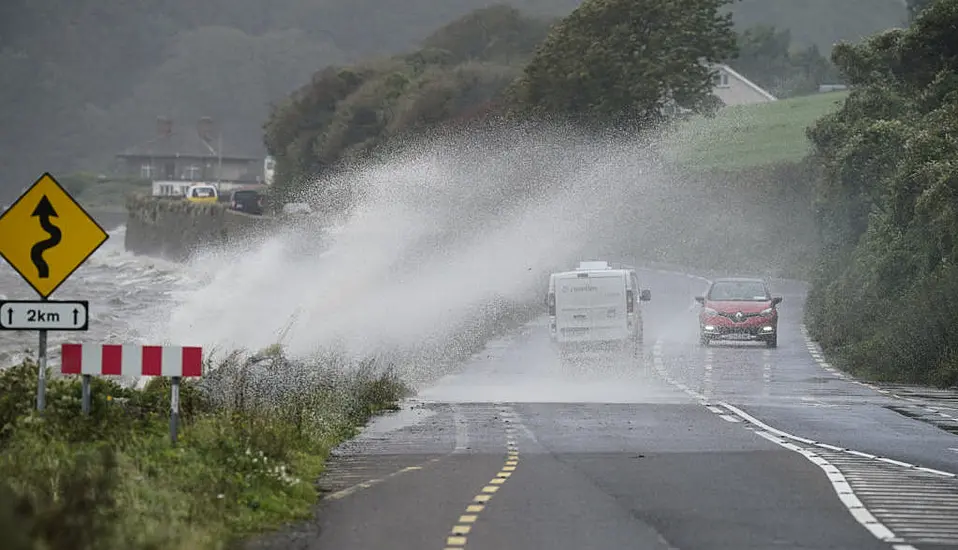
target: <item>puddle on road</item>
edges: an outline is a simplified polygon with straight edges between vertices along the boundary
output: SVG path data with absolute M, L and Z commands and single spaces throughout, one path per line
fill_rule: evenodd
M 917 405 L 884 405 L 885 408 L 906 417 L 929 424 L 949 433 L 958 435 L 958 419 L 942 416 L 934 411 L 928 409 Z
M 384 413 L 375 417 L 364 427 L 360 431 L 364 438 L 373 437 L 415 425 L 432 416 L 437 415 L 436 411 L 431 410 L 423 405 L 419 400 L 408 400 L 400 403 L 400 410 Z

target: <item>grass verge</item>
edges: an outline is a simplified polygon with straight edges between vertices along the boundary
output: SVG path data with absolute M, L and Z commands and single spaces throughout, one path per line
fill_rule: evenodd
M 712 118 L 694 117 L 678 125 L 664 140 L 665 157 L 669 162 L 698 171 L 725 170 L 736 170 L 803 160 L 811 148 L 804 131 L 819 118 L 837 109 L 848 93 L 843 91 L 810 95 L 767 103 L 724 107 Z
M 42 416 L 33 410 L 38 368 L 31 361 L 0 372 L 0 531 L 6 550 L 221 549 L 246 536 L 308 517 L 318 496 L 314 483 L 331 448 L 353 435 L 374 413 L 394 407 L 407 390 L 389 370 L 372 363 L 352 364 L 335 357 L 321 357 L 309 362 L 290 360 L 277 347 L 245 359 L 236 353 L 212 365 L 202 379 L 182 381 L 181 390 L 182 424 L 178 446 L 169 443 L 169 379 L 154 379 L 142 392 L 125 388 L 107 379 L 94 378 L 92 412 L 87 418 L 80 414 L 80 380 L 63 378 L 49 380 L 47 408 Z

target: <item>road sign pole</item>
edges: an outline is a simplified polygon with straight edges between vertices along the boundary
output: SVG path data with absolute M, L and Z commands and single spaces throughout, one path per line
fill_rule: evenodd
M 179 414 L 180 396 L 180 382 L 181 378 L 178 376 L 171 377 L 171 404 L 170 427 L 170 432 L 171 442 L 174 447 L 177 443 Z
M 82 374 L 82 400 L 81 404 L 82 408 L 82 413 L 85 415 L 89 415 L 91 407 L 91 375 L 87 374 Z
M 42 412 L 45 408 L 46 370 L 47 366 L 47 342 L 48 330 L 39 330 L 38 368 L 37 405 L 37 410 Z
M 51 174 L 45 173 L 0 215 L 0 255 L 41 297 L 43 302 L 67 279 L 109 238 L 108 234 L 56 180 Z M 80 305 L 68 313 L 46 309 L 51 305 L 45 304 L 42 310 L 26 310 L 26 319 L 20 318 L 19 313 L 24 313 L 24 304 L 14 305 L 6 301 L 0 308 L 5 308 L 5 322 L 0 322 L 0 329 L 20 330 L 23 325 L 39 331 L 37 410 L 43 411 L 45 406 L 48 330 L 86 330 L 86 323 L 80 326 Z M 88 310 L 83 313 L 88 317 Z

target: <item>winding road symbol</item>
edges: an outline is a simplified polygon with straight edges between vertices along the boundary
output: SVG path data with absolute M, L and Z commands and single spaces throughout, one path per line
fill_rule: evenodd
M 51 222 L 51 218 L 59 217 L 46 195 L 43 195 L 30 217 L 38 217 L 41 228 L 49 234 L 49 238 L 40 241 L 33 245 L 30 252 L 30 256 L 32 263 L 36 266 L 39 278 L 44 279 L 49 278 L 49 266 L 43 257 L 44 252 L 58 245 L 62 239 L 62 233 L 59 227 L 58 227 Z
M 109 235 L 83 207 L 49 173 L 45 173 L 8 208 L 0 216 L 0 258 L 8 264 L 45 300 L 109 239 Z M 69 311 L 65 310 L 57 312 L 64 320 L 69 318 Z

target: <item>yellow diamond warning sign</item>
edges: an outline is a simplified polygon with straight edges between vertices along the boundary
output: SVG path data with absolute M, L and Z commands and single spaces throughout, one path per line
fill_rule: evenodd
M 48 297 L 110 237 L 102 228 L 49 173 L 45 173 L 5 212 L 0 216 L 0 255 L 44 298 Z

